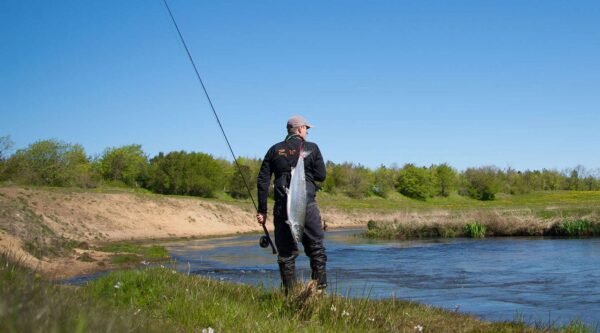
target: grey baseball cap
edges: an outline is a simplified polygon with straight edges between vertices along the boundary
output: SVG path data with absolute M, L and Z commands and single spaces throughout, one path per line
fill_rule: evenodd
M 308 123 L 304 117 L 297 115 L 290 117 L 287 123 L 287 128 L 296 128 L 301 126 L 305 126 L 308 128 L 314 127 L 312 125 Z

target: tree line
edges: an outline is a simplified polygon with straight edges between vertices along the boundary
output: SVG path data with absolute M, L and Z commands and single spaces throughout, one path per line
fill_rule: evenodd
M 54 139 L 38 141 L 11 154 L 13 144 L 7 135 L 0 139 L 0 181 L 26 185 L 92 188 L 102 186 L 123 186 L 146 189 L 155 193 L 197 196 L 211 198 L 225 194 L 235 198 L 244 199 L 249 197 L 246 185 L 256 194 L 256 179 L 262 160 L 254 158 L 238 158 L 239 169 L 234 163 L 200 152 L 190 152 L 180 151 L 163 153 L 150 157 L 136 144 L 108 148 L 98 157 L 89 157 L 81 145 L 67 143 Z M 586 169 L 582 166 L 562 171 L 548 169 L 519 171 L 511 168 L 501 169 L 494 166 L 472 167 L 460 172 L 446 163 L 424 167 L 408 163 L 400 167 L 382 167 L 371 169 L 355 163 L 335 163 L 327 161 L 327 179 L 320 185 L 323 192 L 343 195 L 358 199 L 370 196 L 386 197 L 395 191 L 412 199 L 425 200 L 435 197 L 446 197 L 454 193 L 480 200 L 494 200 L 498 193 L 523 194 L 535 191 L 577 190 L 582 191 L 600 190 L 600 172 Z

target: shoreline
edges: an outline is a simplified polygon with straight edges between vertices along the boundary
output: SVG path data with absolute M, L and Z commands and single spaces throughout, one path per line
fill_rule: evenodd
M 116 190 L 104 191 L 88 191 L 64 189 L 9 186 L 0 187 L 0 252 L 8 253 L 16 260 L 50 278 L 63 278 L 118 268 L 110 260 L 113 253 L 98 251 L 100 247 L 112 244 L 125 243 L 146 245 L 155 243 L 183 240 L 206 239 L 247 234 L 262 234 L 262 229 L 256 221 L 251 206 L 193 197 L 176 197 Z M 526 206 L 498 207 L 479 207 L 480 202 L 473 202 L 473 206 L 462 209 L 439 208 L 435 203 L 424 209 L 400 207 L 383 211 L 375 209 L 343 209 L 329 204 L 321 205 L 321 215 L 329 230 L 360 228 L 366 231 L 369 221 L 391 225 L 416 226 L 433 225 L 445 227 L 471 221 L 491 222 L 506 231 L 516 226 L 544 226 L 565 218 L 561 210 L 557 210 L 557 202 L 547 202 L 535 212 Z M 595 196 L 583 202 L 583 210 L 591 210 L 590 214 L 594 220 L 598 220 L 598 200 Z M 267 226 L 270 236 L 274 237 L 272 216 L 268 216 Z M 571 203 L 566 209 L 581 209 L 580 205 Z M 546 218 L 539 216 L 539 209 L 552 216 Z
M 179 197 L 126 193 L 117 191 L 101 192 L 60 190 L 11 186 L 0 188 L 0 252 L 6 253 L 19 262 L 50 279 L 59 279 L 119 268 L 110 261 L 112 253 L 98 251 L 103 246 L 122 243 L 146 245 L 161 242 L 226 237 L 244 234 L 263 233 L 253 213 L 233 204 L 191 197 Z M 324 213 L 330 228 L 363 227 L 359 222 L 331 215 Z M 271 236 L 274 236 L 272 217 L 267 220 L 267 228 Z

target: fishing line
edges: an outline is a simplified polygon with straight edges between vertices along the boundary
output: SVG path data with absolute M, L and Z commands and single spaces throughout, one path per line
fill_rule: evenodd
M 254 199 L 246 178 L 243 173 L 224 129 L 202 79 L 187 45 L 176 21 L 166 0 L 162 0 L 176 29 L 180 40 L 187 54 L 188 58 L 192 65 L 198 80 L 199 81 L 213 113 L 233 158 L 236 166 L 241 176 L 246 189 L 256 210 L 258 211 L 258 207 Z M 269 234 L 264 224 L 262 224 L 266 239 L 264 242 L 261 237 L 261 246 L 267 247 L 263 245 L 265 241 L 272 247 L 273 254 L 277 253 Z

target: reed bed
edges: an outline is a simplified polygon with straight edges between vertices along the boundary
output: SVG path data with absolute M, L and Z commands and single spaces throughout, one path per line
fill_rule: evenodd
M 563 219 L 555 218 L 546 219 L 527 214 L 517 213 L 509 211 L 477 211 L 479 212 L 465 213 L 445 216 L 443 220 L 421 215 L 419 219 L 410 218 L 378 221 L 374 220 L 368 221 L 367 226 L 366 236 L 370 238 L 391 239 L 451 238 L 458 237 L 483 238 L 483 237 L 522 236 L 577 237 L 600 237 L 600 220 L 596 214 L 581 216 L 575 216 Z

